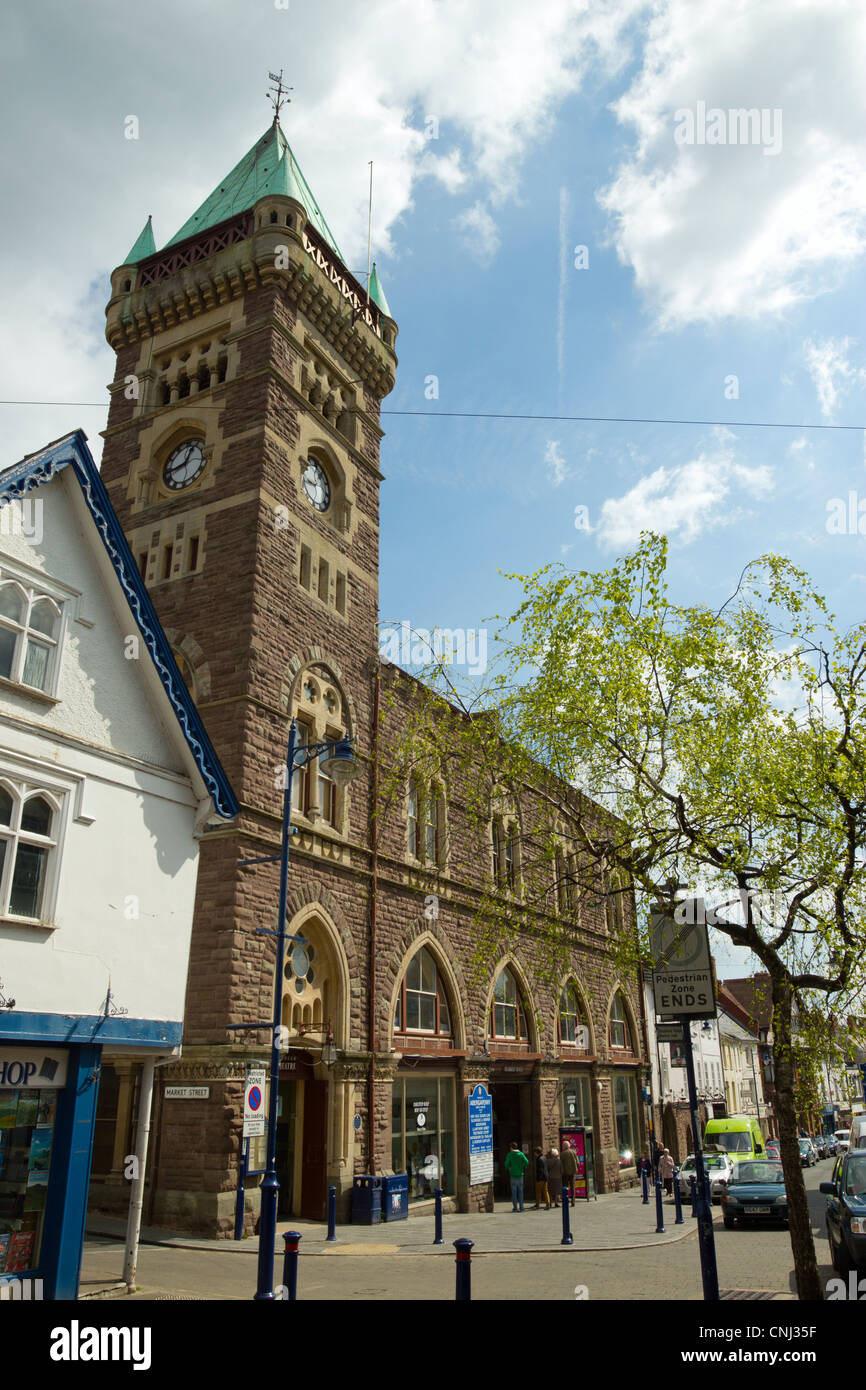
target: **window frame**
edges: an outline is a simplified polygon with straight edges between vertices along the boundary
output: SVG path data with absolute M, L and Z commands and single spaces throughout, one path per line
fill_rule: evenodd
M 426 945 L 422 945 L 407 962 L 401 981 L 394 1012 L 393 1031 L 402 1035 L 424 1036 L 453 1042 L 454 1035 L 451 1008 L 441 970 L 432 951 Z M 408 1023 L 408 996 L 411 992 L 422 998 L 434 998 L 434 1028 L 410 1027 Z M 410 988 L 407 982 L 410 968 L 417 962 L 422 963 L 422 957 L 427 957 L 434 971 L 434 990 L 429 990 Z M 448 1025 L 447 1030 L 442 1027 L 442 1003 L 443 995 Z
M 557 1013 L 559 1042 L 562 1047 L 588 1052 L 590 1047 L 584 1047 L 577 1035 L 579 1028 L 583 1027 L 587 1029 L 587 1041 L 589 1041 L 589 1030 L 584 1018 L 580 995 L 574 980 L 567 980 L 561 991 Z M 564 1037 L 562 1024 L 563 1016 L 575 1019 L 575 1038 Z M 575 1007 L 574 1013 L 566 1013 L 563 1008 L 563 999 L 569 993 L 573 994 Z
M 622 990 L 618 989 L 612 998 L 609 1012 L 608 1025 L 610 1047 L 618 1051 L 627 1052 L 634 1054 L 634 1049 L 631 1025 L 625 1000 Z M 622 1026 L 624 1042 L 620 1043 L 614 1041 L 614 1024 Z M 614 1018 L 614 1006 L 621 1000 L 622 1018 Z
M 46 587 L 21 576 L 4 564 L 0 570 L 0 593 L 8 587 L 17 590 L 26 603 L 22 621 L 0 614 L 0 631 L 13 632 L 14 640 L 9 675 L 0 676 L 4 683 L 21 691 L 45 698 L 56 699 L 66 627 L 68 603 L 66 598 Z M 44 684 L 39 686 L 26 683 L 23 679 L 30 644 L 48 651 Z M 55 637 L 50 637 L 31 626 L 30 621 L 35 605 L 45 601 L 56 611 Z
M 488 1024 L 490 1040 L 496 1042 L 529 1042 L 530 1040 L 525 1008 L 520 983 L 513 969 L 506 962 L 496 974 L 491 997 Z M 497 1033 L 496 1028 L 496 1009 L 515 1009 L 516 1027 L 517 1031 L 513 1034 Z M 514 986 L 515 1000 L 497 1001 L 496 996 L 497 987 L 503 975 L 507 976 Z
M 0 775 L 0 788 L 9 795 L 12 803 L 9 825 L 0 825 L 0 840 L 4 845 L 0 870 L 0 920 L 23 926 L 40 927 L 53 927 L 65 825 L 66 793 L 58 789 L 5 772 Z M 38 915 L 30 916 L 11 911 L 11 897 L 21 844 L 46 851 L 38 905 Z M 45 835 L 22 829 L 23 810 L 27 803 L 38 798 L 45 799 L 50 809 L 49 833 Z

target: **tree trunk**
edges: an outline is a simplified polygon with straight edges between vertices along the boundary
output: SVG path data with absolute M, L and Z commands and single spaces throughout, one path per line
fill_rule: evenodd
M 793 995 L 790 984 L 785 977 L 772 975 L 773 1003 L 773 1052 L 775 1071 L 775 1087 L 782 1163 L 788 1200 L 789 1230 L 799 1300 L 823 1301 L 823 1293 L 818 1269 L 799 1147 L 794 1091 L 795 1079 L 791 1040 Z

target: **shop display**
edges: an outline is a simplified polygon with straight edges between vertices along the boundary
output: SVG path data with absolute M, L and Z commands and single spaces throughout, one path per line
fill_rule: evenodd
M 57 1090 L 21 1088 L 0 1090 L 0 1274 L 22 1273 L 38 1266 L 57 1105 Z

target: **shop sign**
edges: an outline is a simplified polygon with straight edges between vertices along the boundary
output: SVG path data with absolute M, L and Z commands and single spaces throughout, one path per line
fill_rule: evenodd
M 243 1137 L 259 1137 L 265 1135 L 265 1107 L 264 1102 L 267 1077 L 266 1067 L 248 1067 L 245 1091 L 243 1128 Z
M 30 1089 L 49 1088 L 58 1089 L 66 1086 L 67 1074 L 67 1053 L 60 1051 L 48 1051 L 37 1048 L 2 1047 L 0 1051 L 0 1089 Z
M 493 1181 L 493 1138 L 492 1099 L 484 1085 L 477 1084 L 468 1100 L 469 1125 L 470 1186 Z
M 210 1086 L 165 1086 L 164 1095 L 165 1100 L 188 1099 L 208 1099 L 210 1094 Z

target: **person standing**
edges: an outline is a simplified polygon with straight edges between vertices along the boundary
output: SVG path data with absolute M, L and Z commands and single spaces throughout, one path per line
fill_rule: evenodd
M 512 1210 L 515 1212 L 524 1210 L 524 1175 L 529 1163 L 528 1158 L 519 1147 L 516 1141 L 512 1141 L 509 1152 L 506 1156 L 504 1165 L 510 1179 L 512 1203 Z
M 574 1206 L 574 1181 L 577 1171 L 577 1158 L 569 1140 L 564 1140 L 561 1156 L 562 1184 L 567 1188 L 571 1201 L 571 1205 Z
M 536 1146 L 534 1151 L 535 1163 L 536 1196 L 535 1209 L 540 1209 L 543 1199 L 545 1204 L 545 1208 L 549 1210 L 551 1206 L 548 1184 L 548 1168 L 546 1159 L 540 1146 Z
M 551 1147 L 547 1155 L 548 1183 L 548 1191 L 555 1207 L 560 1207 L 561 1188 L 563 1179 L 561 1159 L 557 1148 Z
M 659 1177 L 663 1181 L 666 1194 L 670 1197 L 673 1189 L 672 1185 L 675 1168 L 675 1163 L 668 1149 L 666 1147 L 663 1151 L 659 1160 Z

